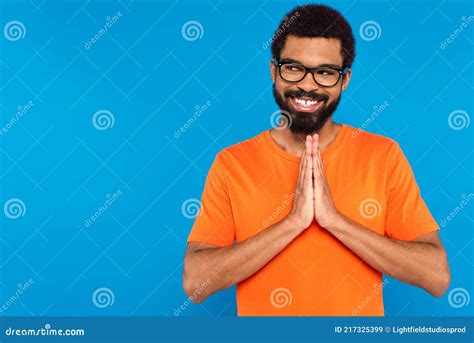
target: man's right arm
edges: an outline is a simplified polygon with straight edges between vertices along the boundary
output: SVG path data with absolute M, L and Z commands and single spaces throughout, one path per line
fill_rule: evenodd
M 200 303 L 211 294 L 241 282 L 259 270 L 281 251 L 295 238 L 301 233 L 301 229 L 296 229 L 289 219 L 285 219 L 271 226 L 252 237 L 244 241 L 228 247 L 220 248 L 210 244 L 197 242 L 189 242 L 184 263 L 183 286 L 186 293 L 194 303 Z M 197 289 L 202 289 L 198 294 Z
M 239 283 L 255 273 L 263 267 L 287 246 L 310 225 L 314 219 L 313 188 L 311 154 L 311 140 L 307 138 L 304 152 L 301 159 L 298 181 L 296 185 L 294 206 L 289 215 L 279 222 L 260 232 L 256 235 L 234 245 L 221 248 L 210 244 L 197 242 L 189 242 L 184 262 L 183 287 L 186 293 L 194 303 L 200 303 L 210 295 L 218 291 Z

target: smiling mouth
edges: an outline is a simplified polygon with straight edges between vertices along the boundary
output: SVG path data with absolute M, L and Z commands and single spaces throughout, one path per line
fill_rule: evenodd
M 297 111 L 304 112 L 313 112 L 317 110 L 321 105 L 323 101 L 307 97 L 289 97 L 292 105 Z

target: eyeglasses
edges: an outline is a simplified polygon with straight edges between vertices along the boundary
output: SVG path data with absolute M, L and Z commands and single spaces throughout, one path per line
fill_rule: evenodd
M 346 68 L 343 69 L 323 66 L 314 68 L 309 68 L 299 63 L 286 61 L 280 62 L 276 59 L 274 59 L 274 63 L 278 68 L 280 77 L 284 80 L 288 82 L 298 82 L 304 79 L 308 73 L 311 73 L 315 82 L 319 85 L 325 87 L 331 87 L 337 84 L 341 78 L 341 76 L 345 74 Z

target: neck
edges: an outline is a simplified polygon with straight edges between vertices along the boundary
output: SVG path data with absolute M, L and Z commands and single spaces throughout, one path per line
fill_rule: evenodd
M 301 156 L 304 150 L 304 143 L 306 138 L 306 134 L 296 134 L 292 133 L 290 129 L 287 128 L 282 130 L 271 129 L 270 132 L 272 137 L 278 146 L 283 150 L 292 155 Z M 334 123 L 331 117 L 318 132 L 317 130 L 311 134 L 319 133 L 320 150 L 322 151 L 326 150 L 338 134 L 342 124 Z

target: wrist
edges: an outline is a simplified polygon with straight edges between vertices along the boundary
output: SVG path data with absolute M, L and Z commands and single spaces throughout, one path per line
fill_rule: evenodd
M 336 210 L 322 226 L 321 224 L 322 227 L 331 232 L 335 231 L 336 230 L 341 227 L 346 218 L 343 214 Z
M 298 234 L 305 230 L 309 225 L 305 226 L 294 216 L 291 213 L 283 219 L 283 222 L 286 228 L 293 232 L 298 232 Z

